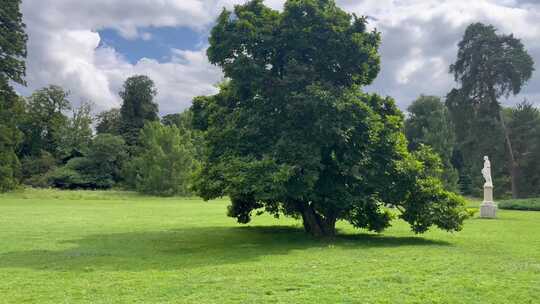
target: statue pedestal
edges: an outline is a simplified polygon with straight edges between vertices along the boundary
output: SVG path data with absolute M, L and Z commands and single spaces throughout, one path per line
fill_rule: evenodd
M 483 218 L 495 218 L 496 216 L 497 207 L 495 203 L 494 205 L 493 198 L 493 186 L 491 185 L 484 185 L 484 200 L 482 204 L 480 206 L 480 217 Z

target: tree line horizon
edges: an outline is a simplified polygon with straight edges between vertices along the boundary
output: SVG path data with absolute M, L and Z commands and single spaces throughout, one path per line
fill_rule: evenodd
M 512 35 L 499 34 L 493 26 L 475 22 L 468 26 L 458 47 L 457 61 L 448 68 L 458 84 L 444 99 L 422 94 L 408 108 L 408 116 L 398 109 L 393 99 L 363 92 L 361 88 L 373 82 L 380 71 L 380 32 L 367 30 L 367 19 L 345 12 L 330 0 L 288 0 L 282 12 L 270 9 L 259 0 L 254 0 L 222 12 L 211 32 L 207 54 L 211 63 L 221 67 L 226 77 L 216 95 L 195 97 L 192 106 L 184 112 L 159 117 L 158 104 L 154 102 L 157 90 L 153 81 L 143 74 L 127 78 L 120 93 L 122 106 L 92 115 L 92 105 L 86 101 L 74 108 L 65 89 L 53 85 L 37 90 L 28 97 L 17 96 L 10 85 L 10 81 L 25 85 L 26 36 L 18 1 L 9 1 L 2 22 L 11 25 L 0 29 L 9 43 L 1 45 L 0 100 L 0 191 L 10 191 L 22 185 L 71 189 L 105 189 L 117 187 L 163 196 L 196 194 L 207 200 L 222 196 L 231 197 L 228 215 L 243 223 L 249 222 L 253 214 L 267 213 L 301 219 L 307 232 L 315 236 L 334 235 L 336 221 L 344 220 L 356 227 L 382 232 L 396 216 L 409 223 L 414 232 L 423 233 L 433 225 L 445 230 L 460 230 L 468 215 L 462 195 L 480 195 L 482 157 L 487 154 L 492 161 L 495 190 L 498 196 L 527 197 L 540 195 L 540 111 L 527 101 L 506 109 L 498 101 L 501 96 L 517 95 L 532 76 L 534 63 L 521 41 Z

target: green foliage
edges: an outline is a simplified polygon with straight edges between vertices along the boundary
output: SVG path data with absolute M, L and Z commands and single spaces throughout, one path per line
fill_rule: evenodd
M 19 98 L 9 84 L 10 80 L 24 85 L 25 68 L 26 46 L 27 36 L 24 29 L 26 27 L 22 21 L 22 15 L 20 11 L 20 0 L 7 1 L 3 0 L 0 3 L 0 118 L 0 192 L 12 190 L 16 187 L 19 182 L 20 174 L 20 163 L 16 153 L 22 137 L 20 132 L 17 127 L 22 111 L 22 104 Z
M 126 169 L 128 181 L 138 192 L 163 196 L 184 195 L 189 194 L 192 173 L 196 166 L 196 162 L 194 158 L 194 148 L 188 136 L 182 135 L 176 126 L 165 126 L 158 122 L 148 122 L 141 131 L 139 141 L 141 145 L 140 154 L 131 161 Z
M 63 161 L 74 157 L 85 155 L 91 143 L 93 134 L 92 125 L 93 118 L 91 113 L 92 111 L 92 104 L 84 101 L 78 108 L 74 109 L 72 115 L 68 120 L 67 125 L 59 131 L 58 149 L 57 154 Z
M 198 161 L 202 158 L 203 152 L 202 150 L 204 145 L 202 136 L 201 131 L 193 128 L 193 113 L 190 108 L 181 113 L 178 113 L 165 115 L 162 119 L 162 123 L 167 126 L 175 126 L 179 129 L 181 136 L 187 136 L 193 145 L 195 150 L 195 157 Z
M 443 181 L 446 188 L 453 191 L 458 191 L 458 172 L 453 166 L 451 161 L 454 152 L 455 140 L 454 127 L 451 121 L 450 115 L 446 107 L 441 101 L 440 97 L 421 95 L 418 99 L 413 102 L 408 108 L 409 115 L 405 122 L 405 133 L 409 142 L 409 149 L 413 151 L 417 150 L 423 145 L 429 145 L 440 156 L 443 164 L 443 172 L 439 176 Z
M 56 169 L 57 165 L 57 161 L 52 154 L 46 151 L 42 151 L 38 156 L 27 156 L 22 159 L 22 166 L 23 184 L 29 185 L 33 187 L 44 188 L 50 186 L 48 174 Z
M 94 138 L 85 157 L 79 157 L 70 159 L 65 166 L 58 168 L 48 176 L 50 183 L 54 186 L 59 188 L 70 189 L 83 188 L 100 189 L 111 188 L 113 185 L 121 180 L 120 172 L 127 157 L 126 146 L 123 139 L 119 136 L 115 136 L 110 134 L 100 134 Z
M 23 136 L 17 127 L 17 123 L 21 116 L 23 111 L 23 103 L 4 78 L 0 77 L 0 192 L 12 190 L 16 187 L 19 182 L 20 176 L 20 164 L 16 152 Z
M 79 171 L 83 171 L 85 168 L 87 163 L 85 158 L 78 157 L 70 159 L 65 166 L 56 169 L 48 175 L 49 183 L 55 187 L 62 189 L 93 188 L 97 188 L 97 185 L 93 183 L 93 180 L 82 175 Z
M 120 109 L 114 108 L 109 110 L 99 113 L 96 118 L 97 123 L 96 128 L 96 132 L 99 134 L 107 133 L 115 135 L 119 135 L 120 133 L 121 116 Z
M 141 75 L 129 77 L 123 85 L 123 89 L 119 94 L 123 101 L 120 111 L 120 121 L 119 125 L 120 133 L 129 147 L 138 145 L 138 136 L 146 121 L 154 121 L 158 120 L 158 105 L 152 101 L 157 93 L 154 83 L 149 77 Z
M 508 130 L 512 143 L 513 153 L 517 162 L 516 167 L 517 171 L 518 193 L 518 197 L 528 197 L 540 195 L 540 111 L 531 103 L 525 101 L 505 111 Z
M 502 96 L 511 94 L 515 95 L 519 93 L 524 85 L 531 77 L 534 70 L 534 62 L 532 58 L 527 52 L 521 41 L 512 35 L 496 34 L 496 28 L 491 25 L 485 25 L 481 23 L 474 23 L 467 27 L 463 38 L 458 45 L 459 49 L 456 62 L 450 66 L 450 72 L 454 74 L 455 80 L 462 85 L 461 91 L 474 100 L 476 106 L 480 103 L 488 103 L 493 109 L 497 110 L 499 106 L 496 99 Z
M 25 84 L 24 78 L 26 69 L 25 60 L 27 54 L 26 43 L 28 38 L 25 32 L 25 25 L 22 20 L 22 16 L 20 8 L 21 0 L 2 0 L 0 3 L 0 63 L 0 77 L 1 81 L 11 80 L 20 84 Z
M 500 209 L 513 210 L 536 211 L 540 211 L 540 198 L 530 198 L 528 199 L 518 199 L 506 200 L 498 202 L 497 201 L 498 206 Z
M 253 211 L 266 211 L 276 216 L 285 215 L 303 219 L 305 230 L 314 235 L 333 235 L 337 220 L 347 220 L 358 228 L 380 231 L 389 226 L 391 217 L 385 206 L 390 205 L 398 206 L 402 211 L 401 217 L 407 220 L 415 232 L 422 233 L 432 224 L 447 230 L 459 230 L 465 217 L 463 203 L 459 197 L 445 191 L 438 180 L 430 176 L 422 162 L 414 158 L 407 150 L 407 142 L 403 133 L 403 116 L 392 99 L 362 93 L 360 87 L 371 83 L 379 71 L 379 32 L 367 32 L 365 19 L 350 15 L 337 7 L 333 1 L 286 1 L 283 12 L 272 11 L 257 0 L 235 7 L 234 13 L 224 10 L 212 31 L 208 53 L 209 61 L 222 67 L 230 81 L 222 85 L 220 93 L 214 96 L 196 98 L 192 107 L 194 126 L 203 132 L 205 143 L 203 163 L 194 187 L 205 200 L 226 195 L 233 201 L 228 213 L 242 223 L 248 222 Z
M 63 113 L 67 110 L 71 109 L 71 102 L 67 99 L 70 94 L 62 88 L 58 86 L 51 85 L 51 86 L 37 90 L 27 100 L 25 115 L 21 128 L 25 136 L 21 155 L 39 155 L 42 150 L 49 152 L 56 156 L 58 155 L 61 132 L 68 126 L 69 118 Z

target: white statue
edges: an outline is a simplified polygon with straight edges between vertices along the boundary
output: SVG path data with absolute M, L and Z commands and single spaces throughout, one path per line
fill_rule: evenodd
M 491 165 L 488 156 L 484 156 L 484 166 L 481 172 L 485 180 L 485 182 L 484 186 L 487 187 L 493 187 L 491 173 Z
M 491 165 L 488 156 L 484 156 L 484 166 L 481 172 L 485 180 L 484 189 L 484 200 L 480 207 L 480 218 L 496 218 L 497 207 L 493 200 L 493 186 L 491 174 Z

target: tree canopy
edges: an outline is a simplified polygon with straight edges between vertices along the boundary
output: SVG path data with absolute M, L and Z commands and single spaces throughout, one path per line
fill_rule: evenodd
M 459 230 L 465 216 L 461 199 L 443 189 L 441 182 L 429 174 L 428 166 L 408 152 L 406 139 L 402 132 L 403 116 L 392 99 L 362 93 L 361 86 L 370 84 L 379 72 L 379 32 L 367 30 L 366 19 L 346 13 L 329 0 L 288 0 L 282 12 L 274 11 L 256 0 L 235 7 L 234 12 L 223 10 L 211 32 L 208 56 L 211 62 L 220 66 L 230 80 L 222 85 L 217 95 L 196 98 L 192 107 L 194 126 L 202 131 L 205 143 L 203 164 L 194 188 L 206 199 L 227 195 L 233 200 L 228 213 L 242 223 L 248 222 L 254 210 L 302 218 L 306 231 L 317 236 L 334 234 L 336 220 L 347 220 L 356 227 L 379 231 L 389 226 L 393 214 L 384 207 L 389 205 L 398 206 L 401 218 L 410 223 L 415 232 L 425 232 L 432 224 L 447 230 Z
M 26 69 L 25 59 L 27 54 L 26 43 L 28 38 L 25 32 L 25 26 L 22 20 L 22 14 L 20 10 L 21 0 L 1 1 L 2 8 L 0 12 L 0 78 L 14 81 L 20 84 L 25 84 L 24 78 Z
M 139 131 L 143 128 L 146 121 L 153 121 L 158 120 L 158 106 L 153 100 L 157 92 L 154 82 L 148 77 L 143 75 L 128 77 L 123 86 L 123 90 L 119 93 L 123 102 L 120 111 L 120 133 L 129 146 L 133 146 L 138 144 Z
M 2 1 L 0 12 L 0 192 L 11 190 L 18 184 L 20 176 L 20 163 L 16 153 L 22 138 L 21 132 L 17 129 L 18 122 L 23 111 L 21 100 L 10 85 L 8 81 L 13 81 L 20 84 L 25 84 L 24 78 L 26 69 L 25 60 L 27 52 L 26 47 L 27 36 L 25 32 L 25 26 L 22 20 L 22 15 L 20 11 L 21 0 L 15 0 L 11 1 Z

